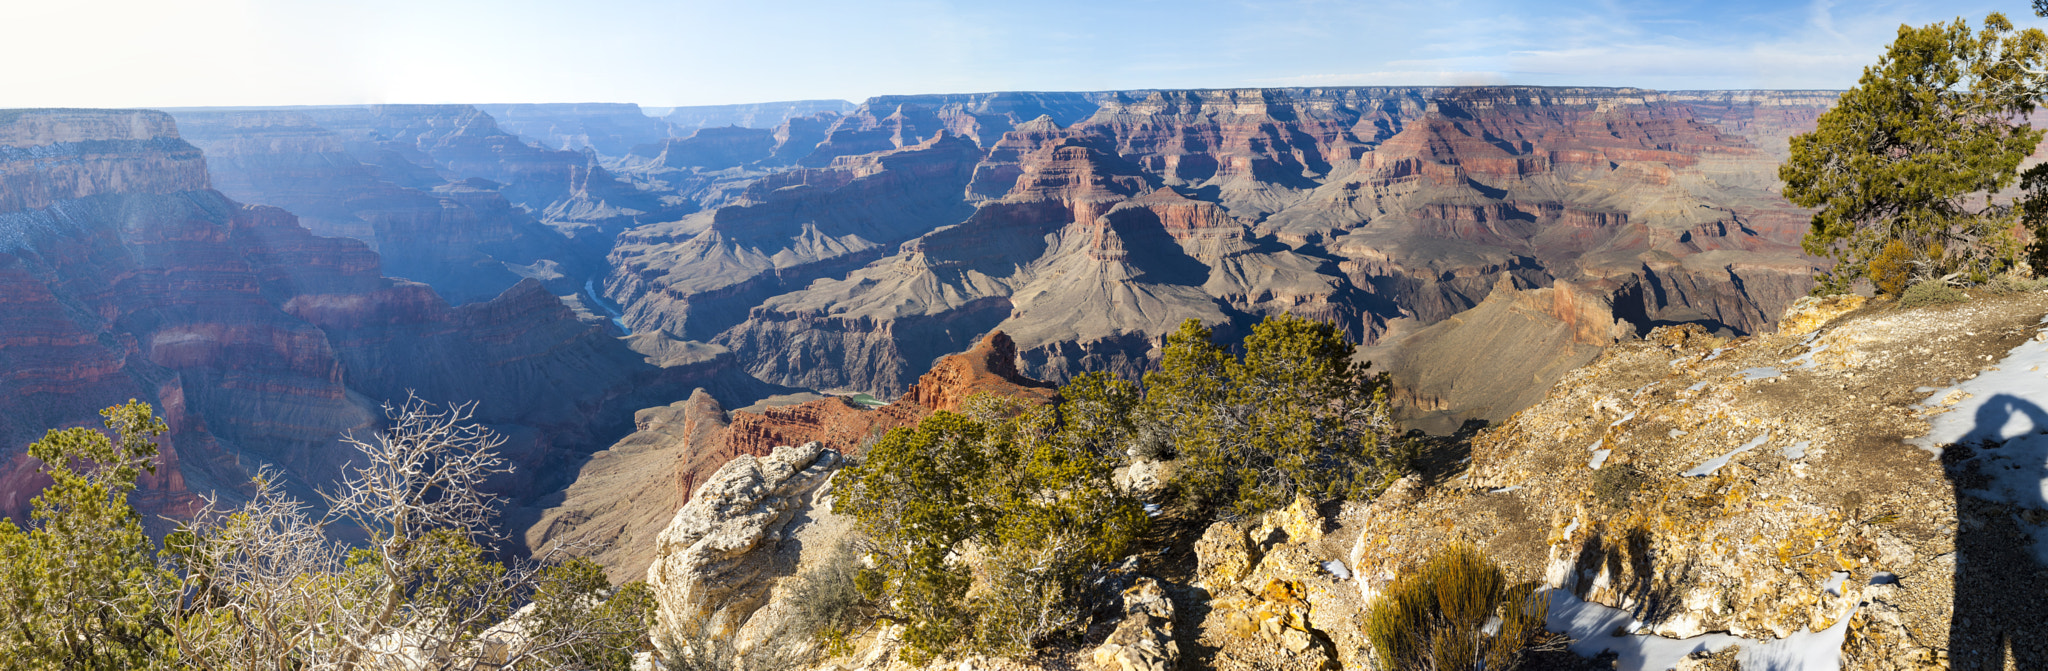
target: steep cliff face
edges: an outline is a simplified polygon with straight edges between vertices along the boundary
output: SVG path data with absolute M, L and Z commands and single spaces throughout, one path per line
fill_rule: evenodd
M 374 430 L 382 420 L 377 405 L 416 389 L 431 402 L 479 402 L 478 417 L 509 435 L 506 452 L 519 471 L 492 486 L 517 498 L 561 484 L 551 467 L 622 434 L 634 409 L 673 400 L 692 387 L 728 388 L 719 379 L 735 374 L 729 357 L 658 366 L 598 325 L 582 322 L 535 281 L 526 280 L 491 300 L 453 308 L 426 285 L 383 277 L 378 255 L 355 239 L 315 237 L 283 209 L 240 205 L 209 188 L 201 152 L 180 139 L 169 115 L 145 111 L 29 110 L 0 112 L 0 245 L 0 272 L 10 278 L 4 295 L 19 317 L 0 320 L 0 357 L 10 371 L 0 379 L 3 514 L 18 515 L 39 485 L 21 449 L 48 427 L 97 424 L 97 409 L 132 397 L 154 402 L 173 429 L 164 441 L 165 467 L 138 498 L 147 514 L 178 515 L 193 503 L 191 492 L 220 491 L 232 497 L 258 464 L 276 464 L 294 488 L 331 481 L 347 454 L 334 443 L 342 431 Z
M 544 281 L 559 294 L 575 293 L 597 260 L 504 199 L 494 183 L 478 178 L 411 189 L 380 178 L 376 170 L 349 154 L 341 137 L 296 111 L 208 111 L 176 112 L 183 138 L 205 151 L 216 189 L 241 202 L 279 206 L 292 212 L 315 234 L 359 239 L 381 254 L 386 274 L 426 283 L 454 303 L 488 300 L 527 276 Z
M 975 139 L 982 152 L 960 197 L 975 209 L 957 220 L 906 225 L 907 243 L 871 245 L 787 282 L 762 263 L 702 263 L 699 256 L 647 257 L 613 274 L 613 295 L 641 324 L 727 345 L 757 378 L 794 386 L 901 394 L 929 361 L 996 327 L 1016 338 L 1026 374 L 1056 381 L 1088 369 L 1140 374 L 1158 338 L 1184 318 L 1202 319 L 1232 338 L 1265 315 L 1287 312 L 1336 322 L 1366 344 L 1417 330 L 1478 306 L 1503 280 L 1527 289 L 1568 282 L 1640 333 L 1656 325 L 1689 321 L 1734 334 L 1767 330 L 1778 311 L 1808 288 L 1813 262 L 1796 247 L 1806 215 L 1774 193 L 1779 146 L 1831 101 L 1826 92 L 1664 94 L 1640 89 L 1503 88 L 1274 89 L 876 98 L 837 122 L 807 164 L 907 146 L 940 133 Z M 754 306 L 743 321 L 703 321 L 681 330 L 708 297 L 678 302 L 655 290 L 651 277 L 716 271 L 723 286 Z M 802 243 L 813 212 L 752 209 L 786 230 L 771 235 Z M 802 171 L 764 178 L 748 190 L 751 197 L 801 183 L 818 184 L 826 173 Z M 1533 379 L 1506 397 L 1523 398 L 1549 381 Z M 744 245 L 772 256 L 792 241 Z M 1569 356 L 1543 368 L 1553 375 L 1581 359 Z M 1508 352 L 1548 360 L 1556 351 Z
M 699 168 L 718 171 L 769 159 L 778 146 L 777 129 L 758 129 L 729 126 L 713 128 L 703 128 L 684 138 L 671 138 L 634 147 L 631 153 L 649 158 L 652 162 L 668 168 Z
M 998 92 L 994 93 L 893 96 L 873 97 L 835 122 L 815 152 L 801 160 L 802 165 L 820 167 L 830 164 L 835 158 L 891 150 L 924 142 L 942 131 L 970 139 L 983 148 L 992 145 L 1014 126 L 1046 115 L 1063 127 L 1095 112 L 1098 101 L 1109 94 L 1033 92 Z

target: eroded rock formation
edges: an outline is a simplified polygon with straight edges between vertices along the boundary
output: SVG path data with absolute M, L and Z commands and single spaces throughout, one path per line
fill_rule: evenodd
M 524 279 L 490 300 L 454 307 L 423 284 L 383 277 L 379 255 L 356 240 L 314 236 L 282 209 L 238 204 L 210 188 L 201 151 L 181 139 L 170 115 L 144 111 L 31 110 L 0 113 L 0 269 L 12 315 L 0 321 L 0 416 L 0 504 L 17 519 L 40 484 L 22 448 L 47 428 L 98 424 L 97 409 L 132 398 L 152 401 L 173 429 L 162 441 L 164 465 L 137 497 L 147 519 L 179 514 L 193 504 L 193 492 L 217 491 L 232 497 L 258 465 L 273 464 L 304 499 L 317 500 L 303 487 L 330 482 L 349 455 L 335 443 L 343 431 L 374 431 L 383 419 L 378 406 L 414 390 L 433 403 L 477 401 L 477 418 L 508 435 L 504 453 L 518 470 L 491 487 L 516 499 L 564 485 L 558 466 L 623 434 L 634 409 L 677 399 L 693 386 L 721 390 L 735 373 L 730 357 L 659 366 L 599 325 L 583 322 L 536 282 Z
M 751 411 L 728 411 L 702 389 L 686 401 L 640 411 L 636 416 L 637 432 L 590 457 L 558 503 L 537 512 L 537 521 L 524 531 L 528 547 L 542 547 L 552 542 L 586 540 L 603 544 L 596 556 L 616 580 L 638 579 L 655 556 L 654 535 L 727 463 L 737 459 L 766 457 L 782 446 L 815 444 L 839 454 L 858 456 L 872 439 L 892 428 L 912 425 L 935 410 L 958 410 L 960 401 L 978 393 L 1008 396 L 1033 405 L 1051 400 L 1054 391 L 1049 385 L 1017 374 L 1015 345 L 1001 332 L 991 334 L 968 351 L 943 358 L 896 403 L 874 408 L 838 396 Z
M 380 169 L 363 163 L 347 151 L 343 137 L 296 111 L 190 111 L 177 112 L 182 137 L 205 152 L 208 170 L 218 191 L 241 202 L 278 206 L 294 213 L 315 235 L 355 238 L 379 252 L 385 274 L 426 283 L 456 304 L 488 300 L 526 277 L 541 280 L 556 294 L 576 294 L 598 260 L 502 197 L 496 183 L 477 177 L 410 188 L 379 177 Z
M 877 98 L 836 123 L 806 164 L 833 167 L 774 175 L 752 184 L 744 199 L 685 224 L 644 228 L 616 253 L 607 295 L 627 306 L 630 324 L 729 346 L 755 376 L 777 384 L 898 395 L 936 357 L 991 329 L 1005 330 L 1018 342 L 1025 375 L 1058 381 L 1089 369 L 1138 376 L 1161 336 L 1186 318 L 1201 319 L 1230 339 L 1267 314 L 1287 312 L 1336 322 L 1366 344 L 1409 333 L 1480 305 L 1495 287 L 1542 288 L 1563 281 L 1605 309 L 1637 335 L 1659 324 L 1693 322 L 1730 333 L 1758 332 L 1807 287 L 1813 262 L 1796 247 L 1806 216 L 1774 193 L 1779 144 L 1829 104 L 1826 92 L 1665 94 L 1633 89 L 1506 88 L 1279 89 Z M 914 215 L 884 215 L 848 185 L 930 165 L 846 162 L 969 141 L 976 150 L 966 182 L 923 179 Z M 1480 394 L 1487 411 L 1433 394 L 1465 416 L 1504 416 L 1551 380 L 1533 372 L 1518 388 Z M 897 226 L 880 235 L 857 232 L 829 209 L 846 197 Z M 745 221 L 760 237 L 738 240 L 709 221 Z M 1542 373 L 1554 375 L 1585 359 L 1574 350 Z M 1504 354 L 1549 360 L 1556 351 L 1516 350 Z

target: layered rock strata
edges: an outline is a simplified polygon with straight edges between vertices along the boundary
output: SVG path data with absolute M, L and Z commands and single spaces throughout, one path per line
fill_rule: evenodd
M 428 189 L 446 182 L 479 178 L 490 180 L 506 200 L 599 254 L 609 247 L 611 237 L 625 228 L 679 216 L 690 208 L 663 201 L 660 196 L 634 187 L 611 172 L 598 158 L 578 152 L 539 148 L 500 128 L 489 114 L 469 105 L 374 105 L 370 106 L 293 108 L 340 137 L 345 150 L 364 164 L 375 167 L 379 176 L 400 186 Z
M 823 113 L 837 117 L 857 109 L 857 104 L 841 100 L 805 100 L 777 102 L 729 105 L 671 107 L 661 118 L 670 126 L 672 137 L 688 137 L 699 129 L 732 126 L 747 128 L 774 128 L 792 119 L 817 115 Z
M 655 556 L 654 535 L 728 463 L 737 459 L 765 457 L 781 446 L 815 444 L 839 454 L 858 456 L 870 441 L 892 428 L 912 425 L 935 410 L 959 410 L 961 401 L 980 393 L 1006 396 L 1031 405 L 1047 402 L 1055 395 L 1050 385 L 1018 375 L 1015 344 L 1001 332 L 991 334 L 968 351 L 943 358 L 896 403 L 875 408 L 839 396 L 753 411 L 729 411 L 701 388 L 689 400 L 638 412 L 635 419 L 638 431 L 590 457 L 557 503 L 535 512 L 536 520 L 524 532 L 529 548 L 560 541 L 596 541 L 601 547 L 595 556 L 616 580 L 638 579 Z
M 182 137 L 204 151 L 215 188 L 240 202 L 278 206 L 297 214 L 301 223 L 317 235 L 358 239 L 380 253 L 385 274 L 426 283 L 455 304 L 487 300 L 526 277 L 541 280 L 559 295 L 578 292 L 597 261 L 526 211 L 512 206 L 498 191 L 499 184 L 479 178 L 409 188 L 381 178 L 377 168 L 363 163 L 347 151 L 342 136 L 319 125 L 302 113 L 290 111 L 191 111 L 177 112 Z
M 195 492 L 219 491 L 231 499 L 258 465 L 273 464 L 304 499 L 317 500 L 306 487 L 329 483 L 349 456 L 335 441 L 345 431 L 368 432 L 381 426 L 380 404 L 416 392 L 436 403 L 478 402 L 476 417 L 509 437 L 503 451 L 517 470 L 490 487 L 517 499 L 561 485 L 558 466 L 623 434 L 633 409 L 674 400 L 693 387 L 724 389 L 734 372 L 730 357 L 662 367 L 613 336 L 608 328 L 583 322 L 536 282 L 526 279 L 487 301 L 452 307 L 426 285 L 383 277 L 379 256 L 355 239 L 315 237 L 282 209 L 241 205 L 210 189 L 202 153 L 179 137 L 171 116 L 147 111 L 25 110 L 0 114 L 0 272 L 14 316 L 0 321 L 0 405 L 7 419 L 0 423 L 0 514 L 18 517 L 40 484 L 21 448 L 47 428 L 98 424 L 97 409 L 135 397 L 153 403 L 172 428 L 162 441 L 164 465 L 137 497 L 149 520 L 189 510 Z
M 973 209 L 954 221 L 927 206 L 884 240 L 858 235 L 846 251 L 810 251 L 843 229 L 811 210 L 768 210 L 759 205 L 838 171 L 788 173 L 756 182 L 747 201 L 700 217 L 769 216 L 788 232 L 731 247 L 775 260 L 737 261 L 698 223 L 663 236 L 636 237 L 606 286 L 636 326 L 729 346 L 755 376 L 779 384 L 899 395 L 934 358 L 998 327 L 1018 340 L 1025 374 L 1058 381 L 1088 369 L 1140 375 L 1160 337 L 1186 318 L 1200 319 L 1231 339 L 1266 315 L 1284 312 L 1336 322 L 1363 343 L 1412 332 L 1478 306 L 1499 285 L 1538 289 L 1565 281 L 1641 333 L 1660 324 L 1691 322 L 1728 334 L 1767 330 L 1778 311 L 1805 292 L 1814 263 L 1796 247 L 1806 215 L 1775 194 L 1776 144 L 1826 107 L 1826 93 L 1675 95 L 1632 89 L 1455 88 L 1350 88 L 1129 92 L 1063 98 L 943 97 L 875 100 L 838 123 L 811 161 L 863 151 L 905 152 L 940 135 L 974 140 L 981 150 L 959 198 Z M 1427 391 L 1462 416 L 1504 417 L 1585 355 L 1575 351 L 1511 388 L 1477 394 L 1472 405 Z M 1546 360 L 1557 353 L 1529 348 L 1503 354 Z M 1526 339 L 1509 344 L 1541 349 L 1546 343 Z

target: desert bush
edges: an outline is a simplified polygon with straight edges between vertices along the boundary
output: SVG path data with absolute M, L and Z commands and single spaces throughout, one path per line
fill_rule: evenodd
M 1909 247 L 1901 240 L 1891 240 L 1882 249 L 1874 259 L 1870 262 L 1866 273 L 1878 292 L 1890 296 L 1899 296 L 1906 288 L 1913 278 L 1914 269 L 1914 255 Z
M 797 577 L 790 590 L 789 601 L 795 605 L 787 629 L 810 637 L 827 657 L 851 653 L 851 641 L 858 627 L 867 620 L 873 608 L 862 596 L 857 580 L 861 566 L 850 542 L 834 546 L 833 551 Z
M 2024 273 L 2013 271 L 1999 274 L 1984 285 L 1986 289 L 2001 293 L 2022 293 L 2040 291 L 2048 288 L 2048 277 L 2031 277 Z
M 1298 495 L 1323 500 L 1338 497 L 1358 497 L 1378 491 L 1404 471 L 1402 440 L 1391 416 L 1388 378 L 1352 361 L 1355 348 L 1335 325 L 1282 314 L 1256 325 L 1244 344 L 1242 357 L 1230 355 L 1212 341 L 1212 331 L 1191 319 L 1165 340 L 1159 370 L 1145 376 L 1146 393 L 1141 408 L 1145 425 L 1162 434 L 1177 456 L 1177 481 L 1183 493 L 1233 507 L 1238 514 L 1252 514 L 1290 504 Z
M 1967 298 L 1962 292 L 1939 280 L 1922 281 L 1909 287 L 1899 296 L 1898 308 L 1907 309 L 1920 307 L 1964 302 Z
M 1510 584 L 1499 567 L 1472 546 L 1458 544 L 1441 549 L 1419 569 L 1399 575 L 1368 608 L 1364 629 L 1378 667 L 1384 671 L 1510 671 L 1518 666 L 1532 639 L 1542 632 L 1548 605 L 1535 590 L 1535 583 Z

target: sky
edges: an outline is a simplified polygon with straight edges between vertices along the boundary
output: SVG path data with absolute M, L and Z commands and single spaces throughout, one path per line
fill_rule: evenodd
M 1513 2 L 1502 0 L 1339 1 L 1335 0 L 726 0 L 0 0 L 0 107 L 148 107 L 396 103 L 633 102 L 649 107 L 833 98 L 858 101 L 873 95 L 1021 90 L 1493 84 L 1627 86 L 1667 90 L 1845 88 L 1883 51 L 1902 23 L 1918 25 L 2001 11 L 2019 25 L 2047 27 L 2024 0 L 1910 0 Z

